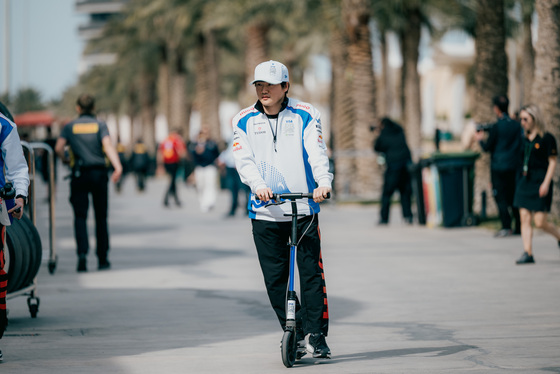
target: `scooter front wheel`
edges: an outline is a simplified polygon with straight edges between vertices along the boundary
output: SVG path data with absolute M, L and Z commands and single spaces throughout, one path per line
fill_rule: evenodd
M 292 367 L 295 363 L 297 350 L 296 343 L 296 335 L 294 331 L 288 329 L 285 331 L 282 339 L 281 350 L 283 364 L 288 368 Z

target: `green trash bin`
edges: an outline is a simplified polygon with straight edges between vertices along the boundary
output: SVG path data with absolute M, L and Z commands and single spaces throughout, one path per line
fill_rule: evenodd
M 474 168 L 475 162 L 479 155 L 477 152 L 459 152 L 455 153 L 434 153 L 431 158 L 438 171 L 440 183 L 440 192 L 442 208 L 442 225 L 445 227 L 472 226 L 478 224 L 478 219 L 473 213 L 474 179 Z

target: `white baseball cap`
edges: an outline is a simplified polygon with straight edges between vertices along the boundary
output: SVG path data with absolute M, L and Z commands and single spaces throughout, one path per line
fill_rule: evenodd
M 261 81 L 271 84 L 279 84 L 283 82 L 289 82 L 289 77 L 288 70 L 285 65 L 276 61 L 270 60 L 259 64 L 256 66 L 254 74 L 254 80 L 250 83 L 253 84 L 256 82 Z

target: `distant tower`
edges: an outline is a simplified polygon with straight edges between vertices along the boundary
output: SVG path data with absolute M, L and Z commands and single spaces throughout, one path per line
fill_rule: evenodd
M 99 38 L 105 25 L 109 19 L 121 13 L 124 7 L 129 0 L 76 0 L 76 9 L 77 13 L 87 14 L 89 17 L 88 23 L 80 26 L 78 30 L 81 38 L 86 42 L 95 38 Z M 92 53 L 82 56 L 79 68 L 80 75 L 92 67 L 96 65 L 113 64 L 116 60 L 116 55 L 111 53 Z

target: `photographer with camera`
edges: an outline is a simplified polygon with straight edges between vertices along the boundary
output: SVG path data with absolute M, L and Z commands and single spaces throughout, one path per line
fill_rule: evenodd
M 412 190 L 411 177 L 407 166 L 411 163 L 411 154 L 407 144 L 404 132 L 401 126 L 385 116 L 379 122 L 379 126 L 370 128 L 373 132 L 378 132 L 379 134 L 374 143 L 374 151 L 384 154 L 386 165 L 381 202 L 380 220 L 378 224 L 388 224 L 391 199 L 394 192 L 398 189 L 400 194 L 400 199 L 404 220 L 408 223 L 412 223 L 411 200 Z
M 508 113 L 509 101 L 505 95 L 499 95 L 492 98 L 493 109 L 499 119 L 492 125 L 485 124 L 477 125 L 476 138 L 479 142 L 482 149 L 491 154 L 491 176 L 492 192 L 497 205 L 502 228 L 496 233 L 494 237 L 504 237 L 520 234 L 520 226 L 519 211 L 513 205 L 516 184 L 520 171 L 520 160 L 519 156 L 521 149 L 523 137 L 523 132 L 520 124 L 509 117 Z M 515 230 L 512 231 L 512 218 L 515 218 Z

